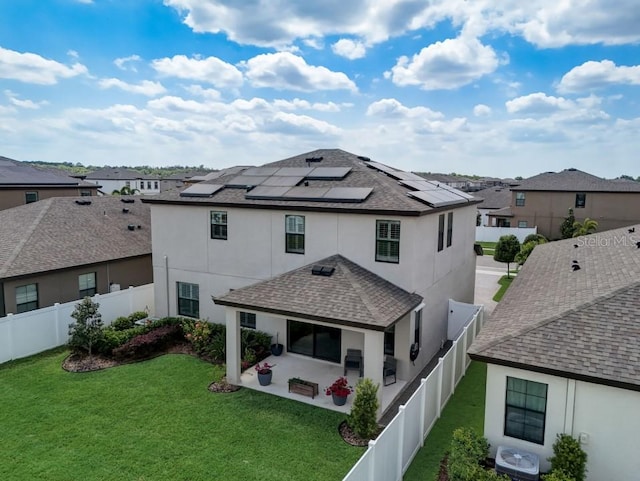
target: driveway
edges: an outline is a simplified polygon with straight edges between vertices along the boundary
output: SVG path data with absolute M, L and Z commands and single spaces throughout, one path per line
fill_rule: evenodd
M 492 298 L 499 288 L 498 280 L 507 273 L 507 267 L 506 263 L 501 263 L 493 260 L 492 256 L 485 255 L 476 257 L 476 265 L 475 304 L 484 304 L 486 314 L 490 315 L 497 304 Z

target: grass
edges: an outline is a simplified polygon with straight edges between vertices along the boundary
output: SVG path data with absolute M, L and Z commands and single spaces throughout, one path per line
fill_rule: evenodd
M 483 255 L 488 255 L 493 256 L 495 251 L 495 246 L 498 244 L 495 242 L 476 242 L 476 243 L 481 245 L 483 249 Z
M 207 390 L 209 383 L 223 375 L 220 368 L 186 355 L 165 355 L 152 360 L 91 373 L 67 373 L 60 368 L 67 352 L 59 349 L 0 366 L 0 425 L 2 429 L 2 448 L 0 452 L 0 479 L 23 480 L 184 480 L 334 480 L 343 478 L 365 449 L 350 446 L 341 439 L 337 429 L 345 415 L 247 389 L 235 393 L 215 394 Z
M 436 423 L 426 439 L 424 446 L 418 453 L 404 476 L 403 481 L 435 481 L 439 472 L 440 463 L 449 448 L 453 431 L 457 428 L 464 426 L 472 428 L 479 433 L 483 434 L 484 419 L 485 397 L 486 365 L 482 363 L 472 362 L 466 374 L 461 381 L 456 391 L 446 406 L 441 417 Z
M 501 286 L 493 297 L 493 301 L 499 302 L 502 298 L 514 279 L 514 277 L 509 278 L 506 276 L 502 276 L 497 283 Z

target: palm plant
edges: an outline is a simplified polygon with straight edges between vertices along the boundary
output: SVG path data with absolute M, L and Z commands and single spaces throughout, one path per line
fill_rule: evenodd
M 573 237 L 588 235 L 593 233 L 597 230 L 598 222 L 594 220 L 589 218 L 585 218 L 584 222 L 575 221 L 573 225 L 574 229 Z

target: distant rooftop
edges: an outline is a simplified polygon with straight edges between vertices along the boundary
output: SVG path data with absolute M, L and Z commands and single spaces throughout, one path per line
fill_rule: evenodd
M 640 183 L 636 182 L 622 182 L 601 178 L 573 168 L 569 168 L 559 172 L 547 172 L 522 180 L 519 186 L 511 188 L 515 191 L 560 191 L 583 192 L 640 192 Z
M 509 187 L 496 186 L 487 188 L 474 192 L 474 197 L 482 199 L 484 201 L 477 207 L 483 209 L 500 209 L 510 206 L 512 194 Z
M 138 179 L 149 180 L 159 180 L 160 176 L 145 174 L 132 169 L 117 167 L 105 167 L 86 174 L 86 179 L 99 180 L 134 180 Z
M 62 188 L 90 186 L 95 188 L 95 184 L 88 183 L 68 175 L 63 172 L 52 169 L 47 169 L 33 166 L 26 163 L 0 156 L 0 187 L 18 187 L 27 186 L 34 187 L 39 186 L 53 188 L 57 187 Z

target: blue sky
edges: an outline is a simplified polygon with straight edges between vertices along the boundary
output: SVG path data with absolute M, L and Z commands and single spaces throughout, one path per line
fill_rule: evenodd
M 407 170 L 514 177 L 575 167 L 603 177 L 640 176 L 640 14 L 636 0 L 432 0 L 325 0 L 318 2 L 283 0 L 25 0 L 0 3 L 0 155 L 21 160 L 66 161 L 97 165 L 205 165 L 214 169 L 240 164 L 261 164 L 319 148 L 339 148 Z

